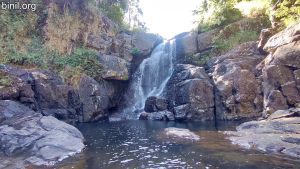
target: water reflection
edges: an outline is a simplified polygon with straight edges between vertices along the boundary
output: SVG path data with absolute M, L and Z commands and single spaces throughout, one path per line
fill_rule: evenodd
M 83 166 L 81 162 L 80 168 L 92 169 L 107 168 L 107 169 L 130 168 L 221 168 L 243 168 L 247 169 L 260 168 L 297 168 L 300 164 L 299 159 L 294 159 L 287 157 L 272 155 L 268 155 L 255 151 L 243 150 L 236 146 L 230 144 L 228 140 L 224 139 L 222 132 L 216 131 L 215 125 L 210 123 L 184 123 L 164 122 L 142 121 L 121 121 L 117 122 L 110 122 L 87 124 L 81 124 L 77 127 L 82 131 L 85 136 L 87 144 L 87 148 L 81 158 L 85 163 Z M 168 127 L 187 128 L 199 135 L 202 139 L 198 142 L 190 143 L 176 143 L 159 139 L 158 135 L 163 129 Z M 223 130 L 234 130 L 235 124 L 229 123 L 218 123 L 218 129 Z M 75 163 L 71 163 L 70 168 L 79 168 Z

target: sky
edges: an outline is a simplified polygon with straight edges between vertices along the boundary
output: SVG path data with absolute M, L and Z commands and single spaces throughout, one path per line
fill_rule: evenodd
M 192 30 L 195 26 L 193 25 L 193 21 L 195 21 L 195 17 L 192 15 L 192 11 L 195 10 L 200 3 L 200 0 L 140 0 L 140 6 L 143 11 L 143 20 L 146 24 L 147 28 L 149 28 L 149 32 L 153 33 L 157 33 L 167 39 L 169 39 L 180 33 Z

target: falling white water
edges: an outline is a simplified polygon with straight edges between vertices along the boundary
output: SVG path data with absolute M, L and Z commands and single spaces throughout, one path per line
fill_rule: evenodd
M 126 95 L 125 94 L 126 107 L 123 112 L 125 114 L 126 118 L 135 119 L 138 117 L 139 113 L 143 112 L 145 102 L 148 97 L 153 96 L 159 96 L 162 94 L 165 87 L 172 74 L 173 70 L 173 60 L 176 53 L 175 45 L 175 41 L 167 41 L 157 46 L 153 51 L 150 57 L 146 59 L 142 62 L 133 76 Z

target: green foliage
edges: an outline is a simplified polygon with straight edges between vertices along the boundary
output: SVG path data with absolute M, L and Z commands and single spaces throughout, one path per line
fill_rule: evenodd
M 130 53 L 134 56 L 137 56 L 141 54 L 141 51 L 138 49 L 137 48 L 133 48 Z
M 241 13 L 238 9 L 234 8 L 234 4 L 232 1 L 214 0 L 203 0 L 201 5 L 199 9 L 194 11 L 194 15 L 198 16 L 198 21 L 199 27 L 198 25 L 200 31 L 204 31 L 212 29 L 221 26 L 223 26 L 236 21 L 242 18 L 242 14 Z
M 0 61 L 3 62 L 6 56 L 10 54 L 11 52 L 20 51 L 24 51 L 24 46 L 30 43 L 31 39 L 30 40 L 30 36 L 37 34 L 38 30 L 36 26 L 37 21 L 39 18 L 37 14 L 33 12 L 28 12 L 12 11 L 0 10 Z
M 214 43 L 214 48 L 212 52 L 212 55 L 218 55 L 223 54 L 227 52 L 236 46 L 243 43 L 251 41 L 256 41 L 258 38 L 259 37 L 257 32 L 255 31 L 241 31 L 235 33 L 229 37 L 225 39 L 223 38 L 217 38 Z
M 114 4 L 114 5 L 106 7 L 106 10 L 105 8 L 107 16 L 114 21 L 119 25 L 121 25 L 119 26 L 123 25 L 124 16 L 124 12 L 121 7 L 121 6 Z
M 72 66 L 70 67 L 78 68 L 82 69 L 84 73 L 94 78 L 95 78 L 101 74 L 102 66 L 98 60 L 97 59 L 97 52 L 94 51 L 89 49 L 81 48 L 77 48 L 72 54 L 65 57 L 63 57 L 62 62 L 65 65 Z
M 300 0 L 282 0 L 281 3 L 276 4 L 276 2 L 273 2 L 273 5 L 275 5 L 275 9 L 276 9 L 274 14 L 276 19 L 277 20 L 283 24 L 284 24 L 285 27 L 292 25 L 300 21 Z
M 0 88 L 4 87 L 8 87 L 11 86 L 13 81 L 12 80 L 9 76 L 3 73 L 0 73 Z
M 55 51 L 51 51 L 44 47 L 41 39 L 37 38 L 33 38 L 32 42 L 27 47 L 26 52 L 13 52 L 6 56 L 4 63 L 11 63 L 19 65 L 31 65 L 39 67 L 45 69 L 49 69 L 58 72 L 62 71 L 66 65 L 73 68 L 77 68 L 91 77 L 97 77 L 101 72 L 102 67 L 97 58 L 97 53 L 96 51 L 84 48 L 76 48 L 74 52 L 70 54 L 62 55 Z

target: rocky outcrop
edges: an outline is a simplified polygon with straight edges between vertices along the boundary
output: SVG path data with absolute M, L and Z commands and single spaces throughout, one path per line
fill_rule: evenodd
M 49 116 L 44 116 L 19 103 L 13 101 L 1 100 L 0 103 L 0 149 L 4 154 L 6 156 L 0 156 L 2 162 L 7 157 L 17 157 L 23 165 L 31 164 L 37 166 L 47 166 L 52 165 L 82 151 L 84 147 L 83 141 L 83 137 L 79 130 L 72 126 L 60 121 L 53 117 Z M 7 163 L 3 166 L 14 168 L 15 163 Z
M 190 64 L 194 64 L 195 56 L 196 58 L 199 56 L 201 57 L 202 54 L 212 49 L 213 45 L 213 41 L 215 37 L 219 32 L 221 30 L 217 29 L 215 29 L 210 31 L 199 33 L 201 34 L 192 33 L 188 33 L 181 36 L 179 36 L 175 37 L 176 41 L 176 62 L 179 63 Z
M 261 55 L 256 46 L 258 45 L 254 42 L 250 42 L 239 46 L 222 56 L 217 57 L 212 64 L 212 77 L 214 82 L 215 88 L 216 112 L 216 118 L 220 120 L 233 120 L 251 118 L 257 117 L 261 116 L 261 112 L 263 111 L 263 96 L 261 84 L 261 79 L 257 77 L 256 65 L 260 63 L 264 58 L 265 56 Z
M 79 112 L 81 107 L 78 94 L 73 87 L 64 84 L 61 78 L 55 74 L 51 72 L 47 71 L 35 70 L 30 70 L 20 69 L 12 66 L 4 65 L 0 70 L 1 72 L 6 74 L 6 77 L 11 79 L 11 84 L 3 88 L 3 91 L 7 91 L 8 95 L 6 92 L 1 93 L 1 100 L 13 100 L 18 101 L 40 112 L 45 115 L 51 115 L 61 120 L 68 122 L 72 122 L 77 121 L 79 116 Z
M 147 98 L 146 103 L 145 101 L 145 106 L 144 110 L 147 112 L 155 112 L 160 111 L 167 110 L 169 106 L 168 105 L 168 100 L 164 99 L 164 98 L 152 96 L 152 97 Z
M 143 56 L 149 56 L 154 48 L 163 41 L 162 37 L 159 36 L 154 34 L 149 33 L 137 32 L 138 33 L 133 33 L 132 37 L 132 41 L 133 49 L 135 49 L 137 50 L 137 54 Z
M 298 41 L 300 40 L 300 31 L 299 33 L 300 28 L 300 24 L 299 23 L 286 29 L 276 34 L 269 39 L 266 44 L 265 44 L 263 49 L 268 52 L 270 52 L 272 53 L 276 51 L 276 49 L 280 47 L 293 42 Z
M 213 86 L 209 78 L 204 69 L 204 68 L 191 65 L 184 64 L 180 64 L 176 66 L 174 71 L 167 85 L 166 97 L 169 101 L 175 116 L 175 120 L 190 120 L 197 121 L 214 120 L 214 101 Z
M 64 84 L 62 79 L 57 75 L 49 71 L 31 70 L 20 69 L 12 66 L 4 65 L 0 70 L 12 83 L 7 86 L 2 87 L 0 94 L 1 100 L 13 100 L 22 103 L 47 116 L 52 116 L 69 123 L 78 122 L 89 122 L 107 118 L 109 109 L 118 106 L 120 96 L 122 93 L 123 85 L 116 82 L 110 82 L 103 80 L 98 82 L 92 78 L 86 75 L 82 75 L 78 80 L 74 86 L 71 86 Z
M 99 120 L 107 117 L 108 115 L 108 110 L 110 106 L 112 106 L 111 100 L 113 99 L 114 91 L 114 89 L 112 85 L 107 82 L 103 81 L 102 83 L 99 83 L 89 76 L 83 75 L 80 79 L 79 81 L 78 88 L 77 88 L 82 106 L 82 118 L 79 120 L 82 122 L 90 122 Z
M 129 72 L 128 67 L 129 69 L 129 63 L 125 60 L 121 58 L 111 55 L 100 55 L 99 58 L 99 60 L 102 66 L 103 66 L 102 75 L 101 73 L 102 78 L 110 80 L 118 80 L 125 81 L 129 79 Z
M 300 93 L 299 95 L 300 87 L 299 79 L 300 63 L 300 56 L 299 58 L 300 50 L 300 33 L 299 35 L 300 28 L 299 23 L 283 31 L 278 33 L 269 39 L 264 48 L 268 52 L 270 53 L 263 63 L 262 73 L 263 81 L 264 103 L 264 110 L 265 115 L 270 114 L 278 110 L 286 109 L 290 107 L 296 107 L 300 102 Z
M 180 58 L 181 57 L 191 55 L 195 53 L 197 53 L 198 49 L 197 36 L 199 36 L 195 33 L 191 33 L 179 38 L 177 38 L 176 41 L 176 56 Z
M 253 148 L 269 153 L 276 153 L 288 155 L 299 158 L 300 156 L 300 109 L 279 110 L 273 113 L 268 119 L 259 121 L 252 121 L 244 123 L 237 127 L 237 132 L 224 132 L 229 135 L 229 139 L 234 143 L 248 149 Z

